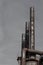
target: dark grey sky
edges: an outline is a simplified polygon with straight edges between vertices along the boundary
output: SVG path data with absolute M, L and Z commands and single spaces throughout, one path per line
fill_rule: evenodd
M 25 27 L 25 21 L 29 21 L 29 8 L 30 6 L 34 6 L 35 10 L 35 26 L 36 30 L 35 28 L 36 33 L 35 31 L 36 35 L 36 39 L 35 37 L 36 41 L 35 44 L 36 42 L 36 48 L 40 50 L 43 50 L 43 0 L 0 0 L 0 65 L 18 65 L 16 59 L 19 54 L 20 56 L 21 44 L 21 35 L 24 31 Z

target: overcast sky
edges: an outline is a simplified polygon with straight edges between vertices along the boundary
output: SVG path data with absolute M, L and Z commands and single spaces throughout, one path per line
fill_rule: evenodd
M 18 55 L 20 55 L 21 49 L 21 34 L 24 33 L 25 27 L 25 22 L 28 21 L 29 21 L 29 8 L 32 6 L 34 6 L 35 10 L 35 31 L 36 31 L 35 33 L 36 37 L 35 38 L 36 42 L 35 40 L 36 46 L 36 48 L 39 50 L 43 50 L 43 0 L 0 0 L 0 65 L 18 65 L 17 61 L 16 60 Z

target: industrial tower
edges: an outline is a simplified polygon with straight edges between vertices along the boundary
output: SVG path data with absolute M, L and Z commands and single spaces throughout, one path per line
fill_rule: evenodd
M 22 34 L 22 40 L 21 53 L 21 57 L 18 57 L 17 60 L 19 63 L 19 65 L 43 65 L 43 51 L 41 51 L 35 50 L 35 14 L 34 7 L 30 7 L 30 22 L 26 22 L 25 25 L 25 34 Z M 40 58 L 37 58 L 37 56 L 38 54 Z

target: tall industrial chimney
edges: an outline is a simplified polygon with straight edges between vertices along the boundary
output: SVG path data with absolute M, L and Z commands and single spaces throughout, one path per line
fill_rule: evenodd
M 30 49 L 35 49 L 35 26 L 34 15 L 34 8 L 32 7 L 30 7 Z

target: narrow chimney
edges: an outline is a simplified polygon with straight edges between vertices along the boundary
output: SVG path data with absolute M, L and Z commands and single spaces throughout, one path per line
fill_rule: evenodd
M 34 15 L 34 8 L 32 7 L 30 7 L 30 49 L 35 49 L 35 26 Z
M 25 28 L 25 48 L 29 48 L 29 31 L 27 22 L 26 21 Z

